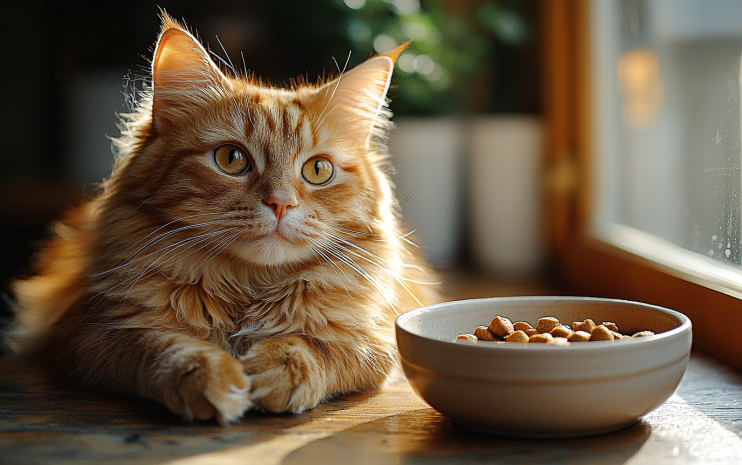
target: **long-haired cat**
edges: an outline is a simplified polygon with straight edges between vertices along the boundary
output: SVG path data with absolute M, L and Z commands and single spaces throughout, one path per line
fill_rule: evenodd
M 377 388 L 397 363 L 393 326 L 395 313 L 439 300 L 424 262 L 401 232 L 385 143 L 390 124 L 386 96 L 398 50 L 372 58 L 331 81 L 279 89 L 231 70 L 225 74 L 190 32 L 165 14 L 153 57 L 151 83 L 137 101 L 133 113 L 122 116 L 122 136 L 114 141 L 117 157 L 111 177 L 100 184 L 100 194 L 56 223 L 54 237 L 37 258 L 35 277 L 14 284 L 19 324 L 12 341 L 19 350 L 36 349 L 82 387 L 135 394 L 164 403 L 170 410 L 188 419 L 217 419 L 220 423 L 234 422 L 250 407 L 272 412 L 302 412 L 339 393 Z

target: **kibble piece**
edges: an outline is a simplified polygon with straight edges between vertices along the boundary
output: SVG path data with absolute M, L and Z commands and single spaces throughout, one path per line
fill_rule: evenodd
M 555 338 L 548 333 L 539 333 L 529 337 L 528 343 L 547 343 L 551 341 Z
M 651 331 L 643 331 L 635 333 L 632 337 L 631 335 L 632 338 L 641 337 L 652 336 L 656 334 Z
M 615 340 L 621 340 L 627 338 L 627 336 L 622 335 L 622 334 L 615 331 L 610 330 L 608 327 L 606 327 L 611 333 L 614 337 Z
M 520 321 L 513 324 L 513 327 L 515 331 L 521 330 L 522 331 L 531 330 L 529 329 L 534 329 L 529 323 L 522 321 Z
M 538 320 L 536 327 L 537 330 L 542 333 L 550 333 L 551 330 L 560 325 L 559 320 L 555 317 L 543 317 Z
M 486 326 L 478 326 L 474 331 L 473 335 L 479 339 L 477 340 L 489 341 L 493 341 L 498 340 L 487 328 Z
M 604 325 L 599 325 L 591 332 L 590 341 L 610 341 L 614 340 L 614 337 L 610 330 L 608 330 Z
M 567 339 L 571 342 L 586 342 L 590 340 L 591 336 L 591 334 L 583 331 L 574 331 Z
M 619 333 L 619 330 L 616 324 L 612 322 L 602 322 L 601 324 L 610 330 L 614 332 Z
M 509 319 L 501 316 L 496 316 L 492 320 L 487 328 L 493 334 L 498 337 L 504 338 L 505 337 L 514 331 L 513 325 Z
M 560 325 L 550 331 L 550 334 L 556 338 L 560 337 L 563 338 L 568 338 L 573 332 L 568 326 L 564 325 Z
M 583 331 L 588 333 L 592 333 L 592 331 L 597 327 L 592 319 L 586 319 L 582 322 L 573 322 L 572 327 L 574 331 Z
M 554 337 L 553 340 L 547 342 L 547 344 L 554 345 L 564 346 L 568 346 L 570 344 L 567 338 L 561 337 Z
M 460 343 L 476 343 L 478 339 L 475 335 L 471 334 L 461 334 L 456 337 L 455 342 Z
M 505 338 L 505 341 L 510 342 L 521 343 L 525 343 L 529 342 L 529 336 L 527 336 L 525 332 L 521 330 L 517 330 L 512 333 Z

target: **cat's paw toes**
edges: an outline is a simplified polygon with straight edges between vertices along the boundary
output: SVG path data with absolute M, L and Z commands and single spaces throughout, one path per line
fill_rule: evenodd
M 190 354 L 183 354 L 187 359 L 181 361 L 181 370 L 176 389 L 171 393 L 165 393 L 165 404 L 172 411 L 183 416 L 187 420 L 207 420 L 215 417 L 221 425 L 236 422 L 252 404 L 249 399 L 250 381 L 245 372 L 244 365 L 226 353 L 218 349 L 206 351 L 195 351 Z
M 244 365 L 251 381 L 250 399 L 255 406 L 267 411 L 277 413 L 284 412 L 301 413 L 316 406 L 325 397 L 326 387 L 323 369 L 312 350 L 303 339 L 297 336 L 279 336 L 261 342 L 252 347 L 245 356 L 240 359 Z

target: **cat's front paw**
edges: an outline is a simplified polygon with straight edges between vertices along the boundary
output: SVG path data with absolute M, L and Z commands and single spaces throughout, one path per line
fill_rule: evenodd
M 240 359 L 244 365 L 251 381 L 250 399 L 254 405 L 267 411 L 277 413 L 284 412 L 301 413 L 316 406 L 326 395 L 326 383 L 323 369 L 314 352 L 303 338 L 293 335 L 285 335 L 267 339 L 255 345 Z
M 178 354 L 179 359 L 176 364 L 179 367 L 174 391 L 164 393 L 164 403 L 172 411 L 188 420 L 207 420 L 215 417 L 221 425 L 236 422 L 252 404 L 249 399 L 250 381 L 245 372 L 244 366 L 234 358 L 220 349 L 202 350 L 194 350 Z

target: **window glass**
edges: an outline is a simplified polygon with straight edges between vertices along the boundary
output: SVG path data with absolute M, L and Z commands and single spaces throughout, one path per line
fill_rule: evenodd
M 740 129 L 741 120 L 742 0 L 594 0 L 591 5 L 594 126 L 594 147 L 598 157 L 596 165 L 596 229 L 603 232 L 616 225 L 647 233 L 666 242 L 739 269 L 742 264 L 741 195 L 742 191 Z

